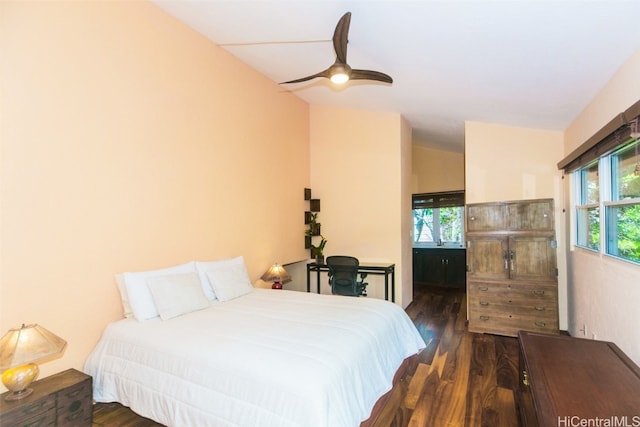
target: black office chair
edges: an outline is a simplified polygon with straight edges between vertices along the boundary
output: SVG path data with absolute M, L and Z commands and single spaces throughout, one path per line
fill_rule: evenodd
M 367 283 L 363 282 L 368 273 L 360 273 L 360 281 L 358 281 L 358 273 L 359 261 L 357 258 L 349 256 L 328 256 L 325 261 L 328 267 L 328 271 L 329 283 L 332 290 L 332 294 L 352 296 L 367 296 L 366 289 Z

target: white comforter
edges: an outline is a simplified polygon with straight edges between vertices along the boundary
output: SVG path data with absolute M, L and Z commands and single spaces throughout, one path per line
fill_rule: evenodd
M 101 402 L 120 402 L 140 414 L 172 427 L 192 426 L 337 427 L 354 427 L 368 417 L 377 399 L 391 388 L 394 374 L 405 358 L 418 352 L 425 344 L 412 322 L 400 307 L 383 300 L 256 289 L 249 294 L 230 301 L 213 303 L 212 307 L 165 321 L 156 318 L 142 322 L 131 319 L 124 319 L 108 325 L 99 343 L 86 362 L 85 371 L 94 377 L 94 400 Z

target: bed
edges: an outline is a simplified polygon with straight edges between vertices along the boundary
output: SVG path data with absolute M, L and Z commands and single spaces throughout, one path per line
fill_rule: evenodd
M 207 306 L 169 317 L 157 316 L 142 320 L 132 316 L 109 324 L 85 364 L 84 370 L 93 377 L 95 402 L 119 402 L 141 415 L 170 426 L 354 427 L 368 418 L 377 400 L 391 389 L 394 375 L 404 360 L 418 353 L 426 345 L 411 321 L 400 306 L 381 300 L 254 288 L 250 286 L 231 298 L 207 298 Z M 225 293 L 218 290 L 214 294 L 219 297 Z M 233 282 L 223 275 L 221 279 Z

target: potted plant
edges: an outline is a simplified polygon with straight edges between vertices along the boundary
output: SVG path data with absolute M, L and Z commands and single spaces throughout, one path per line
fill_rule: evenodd
M 321 224 L 317 222 L 317 218 L 318 212 L 307 212 L 307 222 L 310 228 L 305 231 L 307 238 L 307 245 L 311 250 L 311 257 L 316 259 L 317 264 L 324 264 L 324 250 L 327 240 L 322 236 L 321 231 Z M 319 245 L 314 245 L 312 239 L 317 236 L 321 238 Z
M 312 253 L 316 259 L 316 263 L 320 264 L 324 264 L 324 253 L 323 255 L 324 248 L 327 242 L 327 241 L 321 234 L 320 236 L 321 240 L 319 245 L 316 245 L 318 246 L 312 244 L 311 247 Z

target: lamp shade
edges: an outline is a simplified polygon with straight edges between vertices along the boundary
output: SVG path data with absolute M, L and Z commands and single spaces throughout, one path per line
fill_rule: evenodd
M 66 347 L 66 341 L 52 333 L 43 327 L 36 324 L 23 325 L 19 328 L 10 329 L 0 340 L 0 372 L 29 363 L 35 363 L 61 353 Z
M 265 281 L 269 281 L 274 282 L 272 288 L 275 289 L 282 289 L 282 282 L 285 282 L 291 279 L 291 277 L 281 265 L 275 263 L 262 275 L 261 279 Z

